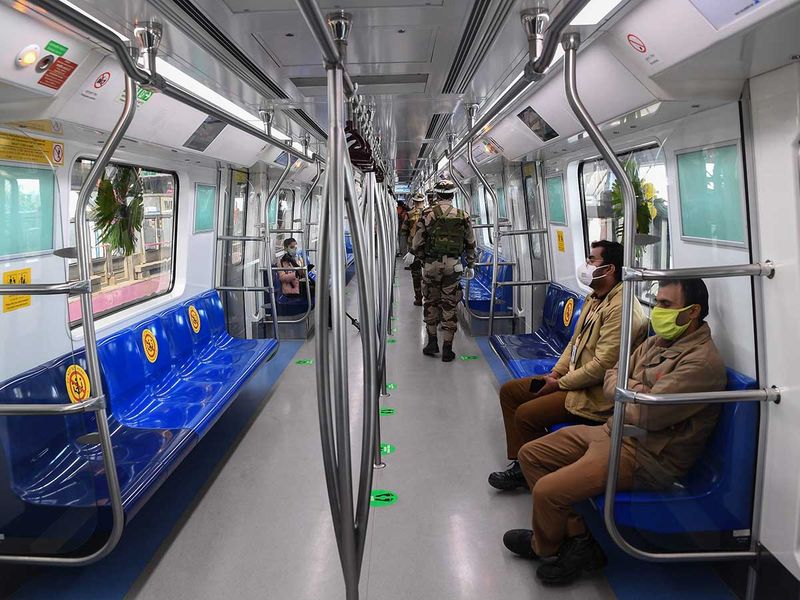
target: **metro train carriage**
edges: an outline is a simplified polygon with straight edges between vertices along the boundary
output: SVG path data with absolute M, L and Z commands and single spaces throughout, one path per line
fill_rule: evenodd
M 800 598 L 800 415 L 794 360 L 800 327 L 790 303 L 800 295 L 800 2 L 793 0 L 322 0 L 0 0 L 0 598 L 364 600 L 577 598 L 770 600 Z

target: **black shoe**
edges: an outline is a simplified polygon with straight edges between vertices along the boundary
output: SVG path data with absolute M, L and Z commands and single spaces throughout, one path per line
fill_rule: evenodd
M 423 354 L 427 356 L 434 356 L 439 353 L 438 338 L 434 335 L 429 335 L 428 342 L 423 350 Z
M 495 472 L 491 473 L 488 479 L 489 484 L 496 489 L 505 490 L 513 490 L 519 488 L 527 488 L 529 487 L 521 469 L 519 462 L 515 460 L 511 464 L 507 470 Z
M 416 306 L 422 306 L 423 304 L 423 302 L 421 298 L 417 298 L 419 299 L 415 299 L 413 303 Z
M 406 266 L 405 268 L 404 266 L 404 270 L 406 270 L 410 271 L 411 269 L 411 267 L 410 266 Z
M 506 548 L 518 556 L 524 558 L 537 560 L 540 558 L 533 550 L 532 545 L 533 531 L 526 529 L 514 529 L 506 532 L 503 537 L 503 542 Z
M 454 360 L 456 356 L 453 351 L 451 342 L 446 342 L 443 344 L 442 355 L 442 362 L 450 362 Z
M 594 539 L 589 532 L 581 536 L 567 538 L 563 543 L 560 549 L 556 560 L 542 565 L 537 569 L 537 576 L 545 585 L 566 585 L 574 582 L 583 574 L 603 569 L 607 564 L 607 558 L 601 547 Z

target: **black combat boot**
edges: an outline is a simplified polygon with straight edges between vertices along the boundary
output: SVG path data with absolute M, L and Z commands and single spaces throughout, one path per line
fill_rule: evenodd
M 567 538 L 562 544 L 556 560 L 542 565 L 537 570 L 537 576 L 545 585 L 566 585 L 574 582 L 584 573 L 590 573 L 604 568 L 607 564 L 607 557 L 601 548 L 588 531 L 580 536 Z
M 503 542 L 506 548 L 518 556 L 528 559 L 538 560 L 539 556 L 535 552 L 532 547 L 533 531 L 528 529 L 514 529 L 506 532 L 503 537 Z
M 436 335 L 428 335 L 428 342 L 423 350 L 423 354 L 427 356 L 434 356 L 439 353 L 438 339 Z
M 456 356 L 452 349 L 452 342 L 444 342 L 442 352 L 442 362 L 450 362 L 454 360 Z
M 527 488 L 529 487 L 521 469 L 519 462 L 515 460 L 511 464 L 507 470 L 495 472 L 491 473 L 488 479 L 489 484 L 496 489 L 505 490 L 513 490 L 519 488 Z
M 422 306 L 423 304 L 423 299 L 421 295 L 417 296 L 416 295 L 414 302 L 412 303 L 416 306 Z

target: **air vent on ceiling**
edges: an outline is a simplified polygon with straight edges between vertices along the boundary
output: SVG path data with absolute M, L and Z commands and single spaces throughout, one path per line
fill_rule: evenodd
M 183 147 L 202 152 L 206 150 L 209 145 L 214 141 L 225 127 L 226 123 L 216 117 L 208 116 L 183 145 Z
M 559 135 L 532 107 L 528 106 L 521 112 L 517 116 L 532 132 L 544 142 L 554 139 Z

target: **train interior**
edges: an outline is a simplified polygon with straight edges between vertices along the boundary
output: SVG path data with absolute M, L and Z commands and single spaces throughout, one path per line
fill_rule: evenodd
M 460 598 L 797 598 L 800 593 L 800 480 L 793 352 L 800 330 L 790 299 L 799 296 L 800 94 L 800 3 L 795 0 L 362 0 L 124 0 L 0 0 L 0 295 L 0 596 L 11 598 Z M 578 507 L 609 558 L 608 568 L 565 588 L 544 587 L 530 566 L 502 548 L 504 530 L 530 526 L 530 491 L 496 493 L 485 478 L 506 463 L 497 389 L 512 378 L 546 374 L 567 345 L 589 289 L 575 275 L 596 240 L 634 240 L 625 281 L 647 314 L 655 304 L 659 275 L 691 269 L 709 286 L 711 331 L 729 374 L 719 421 L 696 465 L 669 490 L 630 493 L 602 494 Z M 417 307 L 395 211 L 445 177 L 456 182 L 455 206 L 470 215 L 477 246 L 474 278 L 464 280 L 452 364 L 424 357 L 423 308 Z M 637 194 L 635 207 L 629 199 L 596 136 L 603 137 Z

